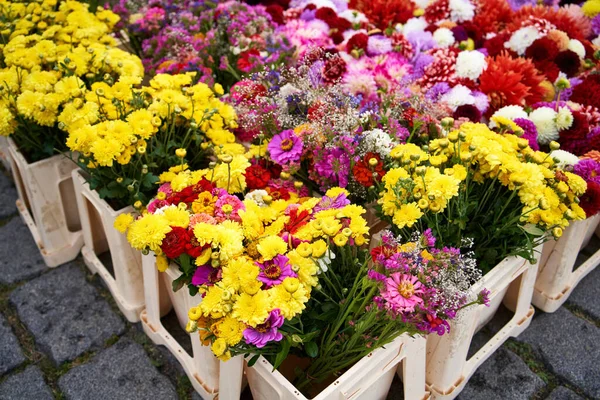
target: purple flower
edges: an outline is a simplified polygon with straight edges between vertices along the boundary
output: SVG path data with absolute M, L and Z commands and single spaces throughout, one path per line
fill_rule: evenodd
M 192 278 L 191 283 L 196 286 L 206 285 L 213 286 L 217 282 L 221 280 L 221 268 L 214 268 L 210 265 L 204 265 L 197 268 Z
M 433 234 L 431 228 L 428 228 L 428 229 L 424 231 L 421 237 L 421 242 L 424 247 L 431 247 L 435 246 L 436 240 L 436 239 Z
M 302 154 L 303 146 L 303 142 L 295 134 L 293 130 L 285 130 L 279 134 L 274 136 L 269 143 L 267 148 L 268 148 L 271 158 L 277 163 L 284 166 L 285 164 L 299 161 Z
M 586 182 L 593 181 L 600 184 L 600 163 L 592 159 L 581 159 L 578 163 L 574 165 L 574 173 L 578 175 L 583 178 Z
M 269 288 L 275 285 L 281 284 L 285 278 L 292 277 L 297 277 L 297 275 L 292 269 L 288 258 L 283 255 L 277 255 L 272 260 L 266 261 L 263 263 L 256 263 L 260 269 L 257 279 L 265 284 Z
M 333 198 L 326 196 L 323 197 L 319 203 L 315 206 L 313 211 L 314 213 L 325 210 L 342 208 L 350 203 L 345 194 L 346 193 L 340 193 L 337 197 Z
M 387 277 L 385 275 L 378 272 L 374 270 L 369 270 L 367 274 L 369 279 L 379 281 L 384 283 Z
M 243 333 L 244 338 L 247 344 L 254 345 L 258 348 L 262 348 L 269 342 L 282 340 L 283 336 L 277 329 L 282 326 L 284 322 L 284 318 L 280 313 L 280 309 L 273 309 L 264 324 L 260 324 L 253 328 L 251 327 L 246 328 Z
M 490 297 L 489 297 L 491 293 L 488 289 L 484 288 L 480 293 L 478 296 L 478 301 L 482 304 L 488 307 L 490 306 Z
M 347 187 L 350 168 L 350 158 L 347 151 L 344 149 L 335 147 L 331 149 L 326 149 L 325 153 L 319 161 L 314 164 L 315 172 L 322 178 L 331 180 L 332 186 L 338 185 L 343 188 Z
M 428 100 L 435 102 L 439 100 L 439 98 L 450 90 L 450 85 L 446 82 L 439 82 L 437 83 L 436 83 L 426 92 L 425 97 Z
M 534 150 L 539 151 L 539 146 L 537 142 L 537 129 L 534 123 L 528 119 L 522 118 L 515 118 L 513 122 L 515 122 L 518 126 L 522 128 L 524 132 L 522 138 L 527 139 L 530 147 Z
M 600 14 L 598 14 L 592 19 L 591 23 L 592 29 L 595 35 L 600 35 Z
M 369 37 L 367 47 L 367 53 L 372 56 L 384 54 L 388 53 L 392 51 L 392 44 L 391 39 L 387 38 L 382 35 L 375 35 Z

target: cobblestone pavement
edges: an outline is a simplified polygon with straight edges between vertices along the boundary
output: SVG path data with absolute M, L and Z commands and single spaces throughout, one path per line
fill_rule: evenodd
M 53 269 L 46 268 L 30 235 L 13 206 L 16 194 L 8 177 L 0 176 L 0 229 L 0 399 L 149 399 L 199 399 L 181 368 L 165 348 L 154 345 L 144 334 L 139 324 L 131 324 L 122 316 L 101 280 L 90 274 L 80 259 Z M 460 400 L 471 399 L 600 399 L 600 268 L 587 277 L 575 291 L 566 305 L 552 315 L 537 312 L 529 329 L 516 339 L 511 339 L 478 370 L 460 396 Z M 176 317 L 172 313 L 166 317 L 165 325 L 178 332 L 178 336 L 189 350 L 186 335 L 177 325 Z M 389 399 L 401 399 L 401 382 L 394 382 Z M 493 332 L 486 331 L 479 333 L 474 345 L 492 336 Z M 246 393 L 243 398 L 252 398 Z

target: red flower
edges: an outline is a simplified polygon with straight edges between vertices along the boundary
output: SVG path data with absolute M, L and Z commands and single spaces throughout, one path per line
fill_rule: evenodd
M 266 12 L 269 13 L 271 17 L 274 22 L 280 25 L 284 25 L 284 10 L 281 5 L 277 4 L 271 4 L 266 7 Z
M 322 102 L 318 101 L 309 107 L 307 114 L 307 117 L 309 121 L 316 121 L 322 119 L 325 115 L 327 111 L 327 105 Z
M 254 65 L 252 59 L 257 60 L 260 56 L 260 52 L 256 49 L 250 49 L 240 53 L 237 63 L 237 66 L 239 70 L 246 73 L 251 71 Z
M 487 33 L 503 31 L 506 24 L 510 23 L 513 15 L 513 11 L 510 7 L 509 2 L 505 0 L 486 0 L 476 2 L 477 7 L 475 13 L 475 15 L 470 26 L 478 31 L 478 37 L 483 38 Z
M 295 233 L 309 221 L 310 217 L 310 213 L 306 210 L 304 210 L 299 213 L 297 208 L 293 208 L 289 213 L 290 220 L 284 225 L 283 231 L 291 234 Z
M 510 22 L 507 26 L 508 30 L 515 31 L 525 25 L 534 18 L 541 20 L 545 20 L 556 27 L 556 29 L 567 33 L 571 39 L 584 40 L 585 36 L 576 18 L 572 16 L 569 10 L 565 8 L 559 8 L 549 7 L 545 5 L 537 5 L 535 6 L 527 5 L 522 7 L 513 14 Z
M 254 164 L 247 168 L 245 172 L 246 183 L 249 190 L 264 189 L 268 184 L 271 178 L 271 174 L 264 168 L 257 164 Z
M 337 14 L 332 8 L 328 7 L 320 7 L 322 8 L 318 8 L 315 14 L 315 17 L 325 22 L 331 27 L 332 24 L 329 22 L 334 21 L 338 18 Z
M 382 161 L 378 154 L 369 152 L 353 166 L 353 175 L 356 181 L 363 186 L 368 188 L 374 185 L 375 181 L 380 182 L 385 174 Z M 370 164 L 370 159 L 375 159 L 378 163 L 372 167 Z
M 190 235 L 190 243 L 186 245 L 186 253 L 192 257 L 195 258 L 200 257 L 200 256 L 205 249 L 206 249 L 208 245 L 204 246 L 201 246 L 199 242 L 197 240 L 192 231 L 189 231 Z
M 238 103 L 243 102 L 247 102 L 253 100 L 257 97 L 261 97 L 266 95 L 267 91 L 266 87 L 259 83 L 253 81 L 249 79 L 244 79 L 232 86 L 230 93 L 232 98 Z
M 186 247 L 190 244 L 191 238 L 190 232 L 186 229 L 179 227 L 172 227 L 172 231 L 167 234 L 161 245 L 161 249 L 165 255 L 169 258 L 174 259 L 186 252 Z
M 279 200 L 281 199 L 285 200 L 289 200 L 290 198 L 290 194 L 288 190 L 282 187 L 280 188 L 275 188 L 267 187 L 266 189 L 269 194 L 273 199 L 274 200 Z
M 503 32 L 485 41 L 483 46 L 487 49 L 490 57 L 494 57 L 498 55 L 505 49 L 503 44 L 511 37 L 507 32 Z
M 400 0 L 350 0 L 348 5 L 350 9 L 355 9 L 365 14 L 368 20 L 378 28 L 384 30 L 391 26 L 395 26 L 398 22 L 404 24 L 408 19 L 412 18 L 416 7 L 412 1 Z
M 588 218 L 594 215 L 600 211 L 600 184 L 593 181 L 589 181 L 586 192 L 580 199 L 581 200 L 579 204 L 584 210 Z
M 326 60 L 324 65 L 322 74 L 325 81 L 329 83 L 333 83 L 339 80 L 347 70 L 347 66 L 345 61 L 339 56 L 335 56 L 330 58 Z
M 358 33 L 354 35 L 348 40 L 346 47 L 346 52 L 351 53 L 353 49 L 366 51 L 368 43 L 368 36 L 364 33 Z
M 578 140 L 585 139 L 589 131 L 589 124 L 586 115 L 578 111 L 572 111 L 573 118 L 573 122 L 570 128 L 560 132 L 560 141 Z
M 462 118 L 466 118 L 473 122 L 480 122 L 482 116 L 479 109 L 473 105 L 466 104 L 458 107 L 453 114 L 453 118 L 457 119 Z
M 547 60 L 542 60 L 538 61 L 535 61 L 535 65 L 536 69 L 543 73 L 549 81 L 553 82 L 557 79 L 560 72 L 559 68 L 554 62 Z
M 177 205 L 180 203 L 184 203 L 188 204 L 196 200 L 199 194 L 205 191 L 211 192 L 214 188 L 211 182 L 204 178 L 203 178 L 194 185 L 189 186 L 178 192 L 173 193 L 170 197 L 166 199 L 169 204 Z
M 575 76 L 580 69 L 581 63 L 579 57 L 576 53 L 571 50 L 566 50 L 561 52 L 555 57 L 554 61 L 562 72 L 563 72 L 568 76 Z
M 431 3 L 426 7 L 424 17 L 426 21 L 430 24 L 435 24 L 440 21 L 444 20 L 449 19 L 450 15 L 449 0 L 436 0 L 432 3 Z
M 584 105 L 594 106 L 592 107 L 600 108 L 600 96 L 597 94 L 600 93 L 600 74 L 590 74 L 578 85 L 574 87 L 570 100 Z
M 536 40 L 529 46 L 525 52 L 525 56 L 535 61 L 552 60 L 558 55 L 559 51 L 558 47 L 554 41 L 546 37 L 541 38 Z
M 487 113 L 492 113 L 503 106 L 510 105 L 519 105 L 530 104 L 541 101 L 548 92 L 541 84 L 545 77 L 537 70 L 531 60 L 527 59 L 510 57 L 507 53 L 504 52 L 493 58 L 487 58 L 488 63 L 488 67 L 480 76 L 480 83 L 479 90 L 486 94 L 490 101 L 490 108 Z

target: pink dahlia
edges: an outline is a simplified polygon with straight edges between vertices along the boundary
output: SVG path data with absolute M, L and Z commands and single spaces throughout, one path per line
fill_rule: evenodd
M 295 134 L 293 130 L 285 130 L 279 134 L 274 136 L 269 143 L 267 148 L 272 159 L 278 164 L 283 165 L 299 161 L 302 154 L 303 146 L 303 142 Z
M 391 274 L 385 281 L 385 287 L 380 296 L 387 301 L 388 305 L 393 311 L 402 312 L 412 312 L 417 304 L 422 303 L 423 299 L 417 295 L 424 293 L 422 291 L 423 286 L 418 280 L 416 276 L 396 272 Z

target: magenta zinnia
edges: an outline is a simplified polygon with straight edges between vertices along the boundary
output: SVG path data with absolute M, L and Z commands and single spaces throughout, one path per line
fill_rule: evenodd
M 380 296 L 385 299 L 393 310 L 397 312 L 409 312 L 413 311 L 416 305 L 423 302 L 423 299 L 417 295 L 423 293 L 421 284 L 416 276 L 396 272 L 391 274 L 385 281 L 385 287 Z
M 295 134 L 293 130 L 286 130 L 274 136 L 269 143 L 268 146 L 269 153 L 272 159 L 278 164 L 283 165 L 299 161 L 302 153 L 303 145 L 302 141 Z

